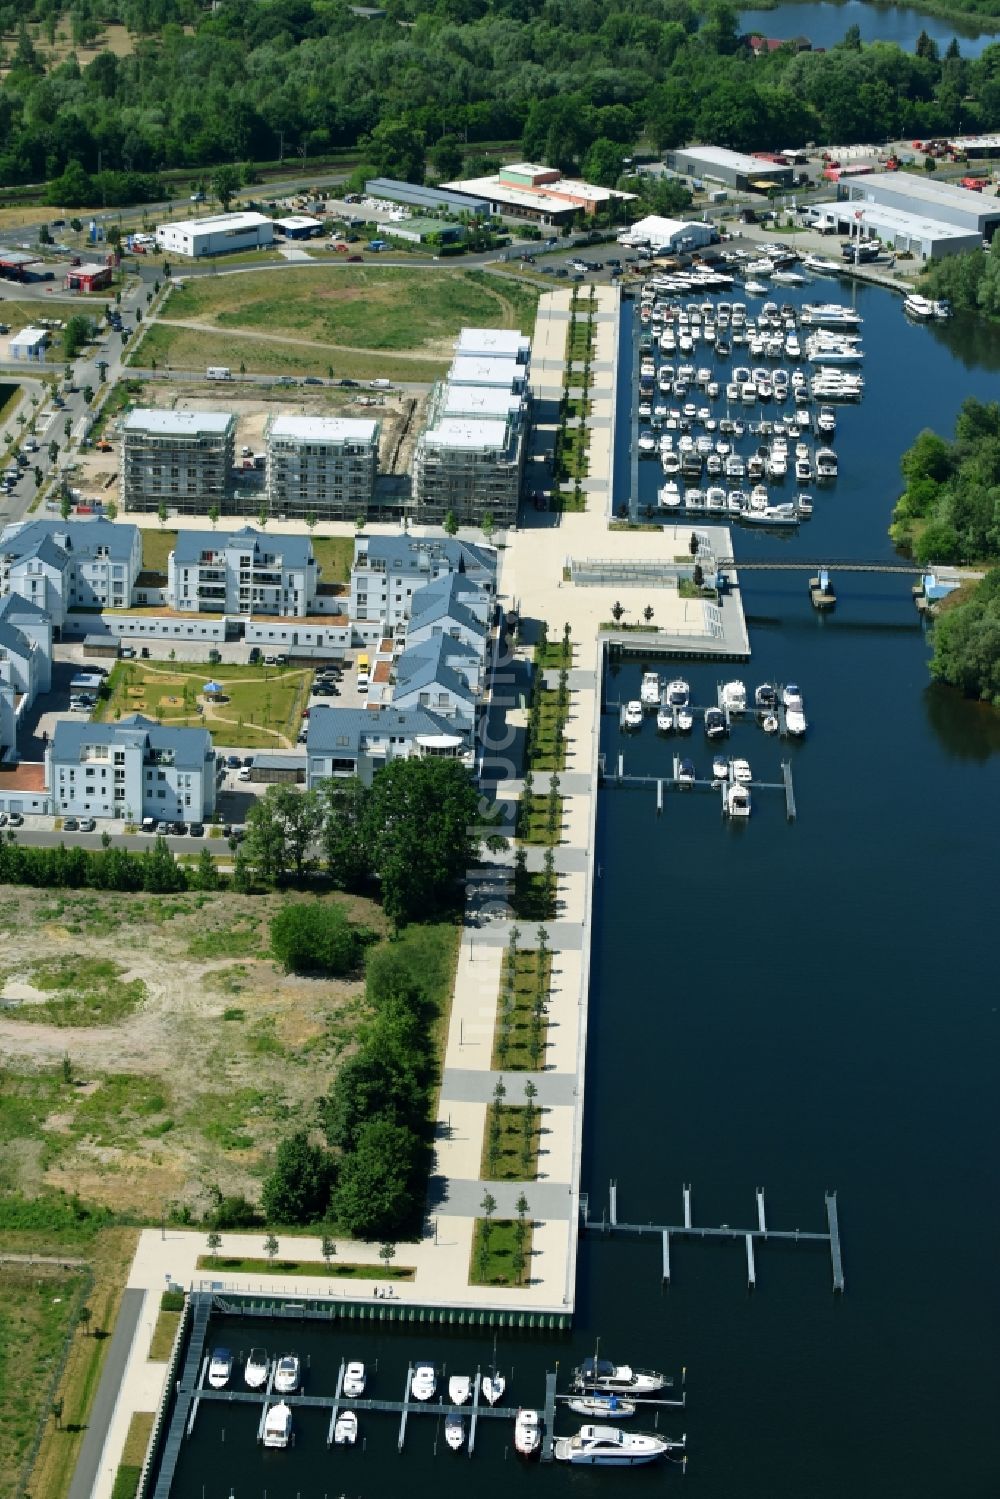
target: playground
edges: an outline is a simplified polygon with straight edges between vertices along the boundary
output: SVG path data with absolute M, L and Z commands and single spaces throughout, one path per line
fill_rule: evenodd
M 254 749 L 290 750 L 296 743 L 313 676 L 312 668 L 237 664 L 210 666 L 185 663 L 130 661 L 117 664 L 108 682 L 110 697 L 99 704 L 95 716 L 99 721 L 112 722 L 137 713 L 174 727 L 206 727 L 215 742 Z

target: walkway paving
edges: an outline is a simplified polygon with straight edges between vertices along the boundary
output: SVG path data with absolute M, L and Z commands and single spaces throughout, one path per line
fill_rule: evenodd
M 126 1370 L 130 1367 L 138 1340 L 136 1336 L 147 1293 L 140 1289 L 128 1289 L 124 1292 L 115 1327 L 107 1353 L 67 1499 L 90 1499 L 91 1494 L 103 1499 L 110 1494 L 133 1409 L 156 1409 L 152 1406 L 133 1405 L 133 1392 L 127 1389 Z M 119 1412 L 124 1423 L 119 1442 L 116 1428 Z M 107 1464 L 102 1459 L 106 1450 L 108 1454 Z

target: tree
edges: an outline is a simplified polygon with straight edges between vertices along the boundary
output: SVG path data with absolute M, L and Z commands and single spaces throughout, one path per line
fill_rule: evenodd
M 77 314 L 68 319 L 63 334 L 63 352 L 66 360 L 75 359 L 82 349 L 92 340 L 95 330 L 95 326 L 91 318 L 82 314 Z
M 212 191 L 222 206 L 224 212 L 228 212 L 230 204 L 238 192 L 241 186 L 240 173 L 233 165 L 222 165 L 216 169 L 212 177 Z
M 692 575 L 692 579 L 695 587 L 700 588 L 704 585 L 704 572 L 701 563 L 695 563 Z
M 270 516 L 267 502 L 263 501 L 257 515 L 257 520 L 262 530 L 266 529 Z
M 699 550 L 700 544 L 699 538 L 696 532 L 692 531 L 689 540 L 689 552 L 692 557 L 696 556 Z
M 412 1131 L 387 1119 L 374 1119 L 363 1124 L 358 1132 L 355 1148 L 342 1158 L 338 1182 L 332 1197 L 332 1209 L 338 1223 L 351 1237 L 390 1239 L 405 1227 L 414 1210 L 413 1177 L 419 1143 Z
M 64 1407 L 64 1400 L 60 1397 L 53 1400 L 51 1406 L 51 1412 L 58 1429 L 61 1429 L 62 1418 Z
M 217 891 L 221 885 L 221 877 L 214 857 L 209 847 L 205 845 L 199 852 L 198 861 L 193 874 L 193 882 L 196 889 L 203 891 Z
M 217 526 L 220 515 L 220 510 L 218 504 L 213 504 L 209 509 L 207 514 L 213 529 Z
M 213 1229 L 207 1236 L 207 1246 L 213 1259 L 217 1257 L 218 1251 L 221 1247 L 222 1243 L 222 1236 L 218 1231 Z
M 261 1205 L 268 1221 L 288 1225 L 310 1224 L 323 1216 L 328 1208 L 333 1177 L 332 1159 L 328 1152 L 310 1144 L 307 1131 L 299 1130 L 281 1142 L 277 1150 L 274 1167 L 264 1181 L 261 1194 Z
M 380 1245 L 379 1254 L 379 1258 L 388 1270 L 389 1266 L 396 1255 L 396 1247 L 394 1243 L 390 1242 L 386 1242 Z
M 427 919 L 453 908 L 460 897 L 460 880 L 478 853 L 483 838 L 494 851 L 507 845 L 495 832 L 496 808 L 483 807 L 469 773 L 456 760 L 432 758 L 396 759 L 376 773 L 365 807 L 366 844 L 370 847 L 372 866 L 380 878 L 385 911 L 399 925 Z
M 164 527 L 168 518 L 168 509 L 165 501 L 161 500 L 157 509 L 157 516 L 161 529 Z
M 443 528 L 445 532 L 449 537 L 453 537 L 457 532 L 459 528 L 457 519 L 453 510 L 449 509 L 443 521 Z
M 60 497 L 60 515 L 64 521 L 68 520 L 72 512 L 72 502 L 68 491 L 64 488 Z
M 321 1253 L 324 1260 L 328 1267 L 332 1258 L 336 1256 L 337 1248 L 335 1240 L 328 1234 L 324 1233 L 321 1239 Z
M 92 1312 L 89 1306 L 85 1305 L 80 1308 L 78 1315 L 78 1319 L 84 1330 L 86 1336 L 88 1332 L 92 1318 Z
M 493 534 L 495 525 L 493 513 L 490 511 L 485 511 L 481 517 L 480 528 L 485 539 L 489 541 Z
M 992 702 L 995 707 L 1000 707 L 1000 569 L 992 569 L 979 583 L 966 601 L 954 605 L 941 614 L 934 626 L 931 672 L 933 676 L 957 688 L 966 696 Z
M 59 445 L 57 441 L 51 440 L 48 446 L 48 455 L 50 463 L 54 465 L 59 453 Z
M 616 600 L 611 609 L 611 614 L 613 619 L 616 624 L 620 622 L 625 612 L 625 609 L 621 602 Z
M 453 135 L 444 135 L 429 149 L 428 156 L 433 175 L 439 182 L 459 177 L 462 171 L 463 157 L 463 149 L 457 137 Z
M 651 623 L 654 616 L 654 610 L 651 605 L 647 605 L 643 611 L 643 618 L 647 625 Z
M 336 976 L 349 975 L 357 966 L 361 945 L 360 933 L 348 921 L 342 908 L 329 902 L 309 900 L 286 905 L 272 919 L 270 926 L 271 951 L 287 972 L 314 973 Z
M 273 1265 L 273 1261 L 279 1251 L 279 1242 L 273 1233 L 267 1236 L 264 1242 L 263 1247 L 270 1261 Z
M 317 788 L 322 818 L 322 840 L 327 871 L 337 888 L 358 891 L 372 878 L 372 860 L 366 811 L 370 792 L 357 777 L 329 779 Z
M 621 176 L 623 154 L 622 145 L 606 138 L 599 138 L 591 144 L 583 160 L 582 172 L 584 177 L 588 182 L 607 187 L 613 187 Z
M 361 145 L 367 151 L 375 165 L 377 174 L 419 184 L 425 180 L 425 145 L 423 133 L 402 120 L 385 119 L 378 123 Z

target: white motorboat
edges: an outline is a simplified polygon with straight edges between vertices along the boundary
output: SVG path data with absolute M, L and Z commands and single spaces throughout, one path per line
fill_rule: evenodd
M 667 683 L 664 693 L 664 700 L 667 705 L 674 708 L 684 707 L 688 706 L 690 699 L 690 688 L 688 682 L 683 679 L 673 679 Z
M 812 463 L 808 455 L 796 457 L 795 464 L 795 477 L 797 483 L 810 483 L 813 478 L 813 470 Z
M 654 671 L 650 671 L 643 674 L 640 690 L 640 698 L 643 706 L 655 707 L 659 705 L 661 699 L 662 685 L 660 675 Z
M 905 313 L 916 320 L 925 321 L 934 318 L 934 301 L 916 293 L 911 293 L 904 299 L 903 308 Z
M 299 1357 L 292 1352 L 281 1356 L 278 1360 L 275 1371 L 274 1380 L 274 1390 L 280 1394 L 288 1394 L 295 1393 L 299 1386 L 301 1375 L 301 1363 Z
M 425 1402 L 433 1398 L 437 1388 L 437 1378 L 435 1366 L 431 1362 L 422 1361 L 415 1364 L 412 1377 L 410 1392 L 414 1400 Z
M 465 1430 L 464 1421 L 461 1415 L 455 1412 L 450 1412 L 445 1419 L 444 1434 L 446 1443 L 451 1450 L 460 1451 L 465 1442 Z
M 712 774 L 713 780 L 723 781 L 727 780 L 729 772 L 729 762 L 724 755 L 717 755 L 713 757 L 712 766 Z
M 573 1396 L 567 1403 L 568 1409 L 580 1415 L 616 1420 L 625 1419 L 634 1415 L 638 1409 L 636 1401 L 613 1393 L 603 1393 L 591 1392 Z
M 696 771 L 693 762 L 688 759 L 681 759 L 677 765 L 677 782 L 679 786 L 686 787 L 694 786 L 696 779 Z M 634 1392 L 638 1390 L 639 1386 L 623 1384 L 619 1388 L 630 1389 Z M 630 1375 L 634 1372 L 626 1367 L 622 1372 L 626 1372 Z M 606 1388 L 608 1386 L 598 1386 Z
M 747 263 L 746 270 L 747 275 L 751 277 L 761 277 L 774 275 L 774 264 L 770 259 L 764 257 Z M 750 283 L 746 282 L 746 290 L 750 291 Z M 767 287 L 762 289 L 766 295 Z
M 801 286 L 806 284 L 806 278 L 797 272 L 790 270 L 775 270 L 772 275 L 772 280 L 777 283 L 789 286 Z
M 662 1457 L 669 1449 L 670 1443 L 655 1434 L 623 1431 L 619 1428 L 585 1424 L 575 1436 L 556 1439 L 554 1453 L 556 1460 L 578 1465 L 619 1466 L 636 1466 L 650 1463 Z
M 676 480 L 670 479 L 658 490 L 658 502 L 661 507 L 669 509 L 677 509 L 681 506 L 682 498 L 679 485 Z M 678 470 L 680 465 L 678 460 Z
M 787 708 L 792 708 L 801 709 L 803 705 L 803 700 L 801 691 L 797 684 L 793 683 L 788 683 L 782 690 L 781 698 L 783 706 Z
M 265 1418 L 262 1439 L 265 1448 L 286 1448 L 291 1440 L 292 1426 L 292 1412 L 289 1406 L 282 1401 L 269 1408 Z
M 809 270 L 819 274 L 832 275 L 839 274 L 841 268 L 836 262 L 822 257 L 809 254 L 802 255 L 801 263 Z
M 752 780 L 752 775 L 749 763 L 746 759 L 738 758 L 731 761 L 731 775 L 733 780 L 738 783 L 749 784 Z
M 270 1370 L 270 1361 L 265 1349 L 251 1348 L 244 1368 L 244 1378 L 246 1385 L 249 1389 L 259 1389 L 264 1387 L 267 1381 Z
M 538 1451 L 541 1443 L 541 1420 L 539 1412 L 534 1409 L 520 1408 L 515 1419 L 514 1436 L 515 1450 L 522 1456 L 529 1457 Z
M 624 717 L 624 727 L 631 729 L 636 729 L 642 727 L 643 717 L 643 706 L 640 700 L 630 700 L 626 705 Z
M 234 1363 L 233 1355 L 230 1350 L 221 1347 L 213 1350 L 208 1369 L 207 1380 L 211 1389 L 223 1389 L 227 1385 L 232 1374 Z
M 347 1364 L 342 1392 L 346 1398 L 360 1398 L 364 1393 L 366 1385 L 366 1372 L 364 1363 L 359 1361 L 352 1361 Z
M 668 733 L 672 732 L 675 726 L 674 721 L 674 711 L 666 706 L 662 706 L 658 711 L 657 715 L 656 724 L 658 732 L 663 733 Z
M 470 1398 L 472 1382 L 470 1377 L 466 1375 L 454 1375 L 449 1378 L 448 1385 L 449 1400 L 456 1405 L 462 1405 Z
M 772 712 L 767 712 L 761 720 L 761 726 L 764 732 L 768 734 L 773 734 L 778 732 L 779 726 L 779 721 L 776 715 Z
M 717 707 L 706 708 L 704 720 L 704 733 L 710 739 L 723 737 L 726 732 L 726 720 L 723 711 Z
M 676 725 L 679 732 L 684 733 L 688 733 L 692 731 L 694 722 L 694 716 L 689 707 L 678 707 L 675 712 Z
M 768 287 L 756 279 L 752 279 L 745 282 L 744 289 L 748 294 L 762 296 L 767 295 Z
M 726 789 L 726 810 L 728 815 L 733 818 L 749 818 L 751 810 L 751 794 L 748 786 L 734 781 Z
M 504 1395 L 506 1388 L 506 1378 L 498 1372 L 494 1366 L 491 1372 L 483 1376 L 481 1388 L 484 1397 L 489 1405 L 495 1406 Z
M 836 429 L 836 413 L 830 405 L 822 405 L 816 417 L 816 428 L 819 435 L 826 437 L 834 436 Z
M 721 690 L 721 706 L 732 712 L 743 712 L 746 708 L 747 699 L 745 683 L 735 679 L 724 684 Z
M 934 317 L 938 320 L 946 320 L 953 315 L 953 308 L 949 299 L 936 299 L 933 304 L 934 310 Z
M 800 321 L 805 326 L 834 328 L 859 327 L 863 321 L 861 315 L 851 308 L 839 303 L 830 303 L 812 304 L 806 303 L 801 310 Z
M 806 734 L 807 725 L 804 713 L 800 708 L 786 708 L 786 728 L 788 733 L 795 737 L 802 737 Z
M 755 707 L 760 710 L 771 710 L 777 705 L 777 693 L 775 687 L 768 683 L 757 685 L 754 695 Z
M 640 456 L 646 457 L 650 457 L 654 456 L 657 450 L 656 440 L 650 432 L 644 432 L 639 436 L 638 445 Z
M 816 452 L 815 459 L 817 480 L 828 480 L 836 478 L 838 473 L 838 458 L 834 449 L 827 447 L 821 447 Z
M 352 1445 L 356 1444 L 358 1433 L 358 1419 L 356 1413 L 350 1409 L 338 1413 L 334 1429 L 334 1445 Z

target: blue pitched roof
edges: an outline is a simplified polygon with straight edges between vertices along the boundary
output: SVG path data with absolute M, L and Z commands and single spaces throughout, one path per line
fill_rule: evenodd
M 478 660 L 478 654 L 470 647 L 444 636 L 439 636 L 406 650 L 399 657 L 396 664 L 397 685 L 393 698 L 414 692 L 436 688 L 449 691 L 460 700 L 475 701 L 475 691 L 461 675 L 447 663 L 447 657 L 461 655 Z
M 450 616 L 468 628 L 484 635 L 487 631 L 487 626 L 463 601 L 473 598 L 481 598 L 481 590 L 471 581 L 459 574 L 450 573 L 437 578 L 415 591 L 410 602 L 410 620 L 412 625 L 426 626 L 437 619 Z
M 46 611 L 17 592 L 13 592 L 0 599 L 0 619 L 14 625 L 37 621 L 47 621 L 49 617 Z
M 100 744 L 110 745 L 142 741 L 155 751 L 173 751 L 176 768 L 188 770 L 200 769 L 211 750 L 211 737 L 207 729 L 168 726 L 137 714 L 123 718 L 116 723 L 96 723 L 61 720 L 56 723 L 52 742 L 54 760 L 61 761 L 77 758 L 83 745 Z
M 111 560 L 126 562 L 131 558 L 138 530 L 131 524 L 118 524 L 102 516 L 87 520 L 55 520 L 37 519 L 6 528 L 0 541 L 0 550 L 16 558 L 37 554 L 50 561 L 40 550 L 47 542 L 55 544 L 63 553 L 90 556 L 94 555 L 98 547 L 106 547 Z
M 206 551 L 220 552 L 232 546 L 252 548 L 255 554 L 264 554 L 281 557 L 287 567 L 306 567 L 314 554 L 310 537 L 290 535 L 285 533 L 268 535 L 250 526 L 244 526 L 238 530 L 223 532 L 212 532 L 185 530 L 179 531 L 174 549 L 175 565 L 197 565 Z
M 367 540 L 368 561 L 379 561 L 385 565 L 412 571 L 427 571 L 431 567 L 445 562 L 451 570 L 473 574 L 483 571 L 495 580 L 497 568 L 496 552 L 492 549 L 449 538 L 416 537 L 404 532 L 393 536 L 374 536 L 360 541 L 363 548 Z
M 420 735 L 455 734 L 454 722 L 421 708 L 406 710 L 389 707 L 376 710 L 339 708 L 319 705 L 312 710 L 309 722 L 307 748 L 309 753 L 326 754 L 348 758 L 358 756 L 365 741 L 375 736 L 393 735 L 410 738 Z
M 0 648 L 21 657 L 28 657 L 32 650 L 32 645 L 22 632 L 13 625 L 0 620 Z

